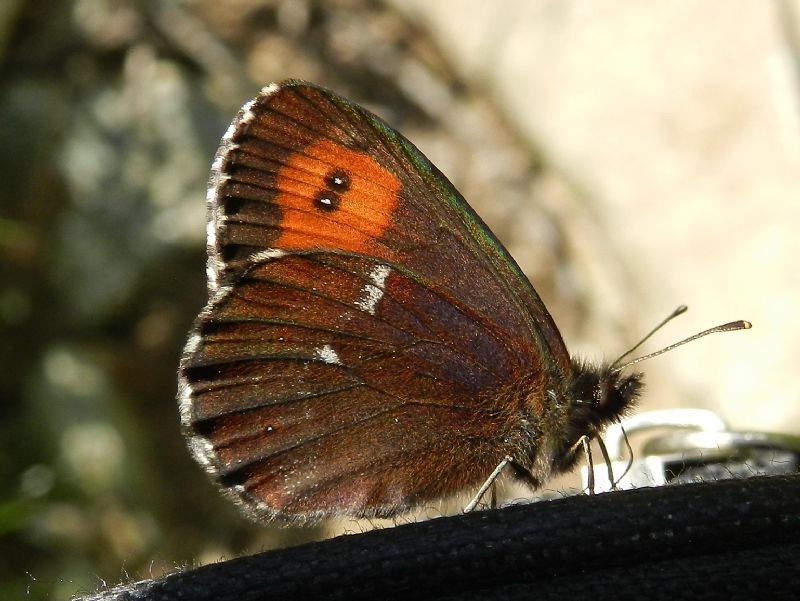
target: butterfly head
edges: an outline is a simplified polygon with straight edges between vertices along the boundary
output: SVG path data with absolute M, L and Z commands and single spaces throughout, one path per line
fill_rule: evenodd
M 572 467 L 580 455 L 580 440 L 585 436 L 592 438 L 598 437 L 608 425 L 615 422 L 632 409 L 643 389 L 642 374 L 637 372 L 625 375 L 611 365 L 596 366 L 573 358 L 571 377 L 567 379 L 565 395 L 568 408 L 560 442 L 563 446 L 560 453 L 556 453 L 555 457 L 559 458 L 558 470 L 565 471 Z

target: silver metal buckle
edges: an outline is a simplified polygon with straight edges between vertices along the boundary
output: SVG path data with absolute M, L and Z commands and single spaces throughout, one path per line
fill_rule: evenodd
M 608 428 L 603 438 L 611 463 L 594 462 L 594 493 L 612 490 L 755 476 L 792 473 L 800 470 L 800 436 L 762 432 L 732 431 L 721 418 L 711 411 L 699 409 L 676 409 L 640 413 Z M 652 434 L 641 447 L 641 456 L 630 461 L 625 437 L 640 436 L 648 432 Z M 589 486 L 589 470 L 585 465 L 581 470 L 581 479 L 585 491 Z M 655 430 L 662 430 L 656 436 L 651 433 Z

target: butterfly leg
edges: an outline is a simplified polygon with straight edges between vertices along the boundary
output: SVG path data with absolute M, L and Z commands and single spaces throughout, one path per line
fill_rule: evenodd
M 633 450 L 626 432 L 624 428 L 621 428 L 623 436 L 626 446 L 628 454 L 628 460 L 625 469 L 621 475 L 613 482 L 612 486 L 612 490 L 616 490 L 619 484 L 625 477 L 628 474 L 632 467 L 634 458 L 633 454 Z M 611 474 L 611 469 L 609 466 L 609 471 Z
M 593 459 L 590 446 L 590 438 L 586 435 L 581 437 L 579 443 L 582 445 L 587 464 L 587 482 L 588 494 L 593 495 L 595 494 L 595 483 Z
M 615 479 L 613 469 L 613 464 L 607 450 L 602 438 L 598 436 L 598 445 L 602 453 L 607 470 L 607 474 L 610 484 L 610 490 L 617 490 L 618 480 Z
M 510 456 L 505 456 L 501 462 L 496 467 L 481 487 L 475 496 L 464 508 L 463 513 L 468 513 L 472 511 L 480 501 L 488 489 L 494 485 L 495 481 L 502 471 L 512 460 Z M 493 487 L 493 507 L 496 502 L 495 493 Z

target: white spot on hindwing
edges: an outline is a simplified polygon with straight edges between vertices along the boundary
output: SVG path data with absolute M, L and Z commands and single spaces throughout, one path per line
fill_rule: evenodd
M 250 255 L 249 260 L 252 263 L 278 259 L 290 254 L 287 251 L 276 248 L 269 248 Z
M 371 315 L 375 315 L 376 308 L 383 296 L 385 291 L 384 286 L 387 278 L 391 271 L 390 266 L 379 264 L 373 267 L 369 274 L 370 283 L 366 284 L 362 290 L 362 294 L 360 298 L 355 301 L 355 305 Z
M 314 354 L 316 358 L 326 363 L 330 364 L 341 365 L 341 362 L 337 353 L 330 345 L 327 344 L 323 346 L 315 349 Z

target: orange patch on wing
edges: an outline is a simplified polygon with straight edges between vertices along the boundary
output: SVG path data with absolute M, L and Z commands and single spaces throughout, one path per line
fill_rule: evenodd
M 354 252 L 365 252 L 371 249 L 370 241 L 381 236 L 391 224 L 392 214 L 398 202 L 400 181 L 372 157 L 326 140 L 308 145 L 302 153 L 292 154 L 277 175 L 277 194 L 275 201 L 282 209 L 281 234 L 274 244 L 282 248 L 333 248 Z M 333 181 L 333 177 L 345 174 L 346 183 L 338 187 Z

